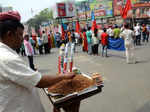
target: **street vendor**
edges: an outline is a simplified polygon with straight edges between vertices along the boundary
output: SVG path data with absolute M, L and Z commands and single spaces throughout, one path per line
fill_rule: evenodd
M 16 49 L 20 48 L 23 40 L 23 35 L 24 27 L 20 22 L 20 16 L 18 12 L 10 11 L 12 12 L 4 12 L 0 13 L 0 112 L 44 112 L 44 110 L 41 104 L 38 94 L 37 88 L 45 88 L 51 86 L 64 79 L 71 79 L 75 76 L 74 75 L 73 73 L 67 73 L 63 75 L 54 76 L 48 75 L 41 75 L 38 71 L 34 71 L 28 67 L 15 51 L 15 49 Z

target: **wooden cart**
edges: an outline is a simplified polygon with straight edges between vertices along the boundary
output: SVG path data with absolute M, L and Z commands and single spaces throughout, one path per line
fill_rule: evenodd
M 64 108 L 62 109 L 66 112 L 79 112 L 80 104 L 81 101 L 87 98 L 97 94 L 101 92 L 102 91 L 102 87 L 104 87 L 102 83 L 101 85 L 96 86 L 96 85 L 90 87 L 83 90 L 79 92 L 76 92 L 72 94 L 70 94 L 66 96 L 58 98 L 60 96 L 56 95 L 52 94 L 53 93 L 48 93 L 47 89 L 44 89 L 44 90 L 52 104 L 53 104 L 54 107 L 53 112 L 60 112 L 60 108 Z

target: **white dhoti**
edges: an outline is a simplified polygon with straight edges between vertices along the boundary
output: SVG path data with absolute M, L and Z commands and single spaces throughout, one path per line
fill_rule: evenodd
M 133 42 L 125 42 L 126 54 L 126 62 L 129 63 L 136 63 L 136 60 L 134 54 L 134 46 Z

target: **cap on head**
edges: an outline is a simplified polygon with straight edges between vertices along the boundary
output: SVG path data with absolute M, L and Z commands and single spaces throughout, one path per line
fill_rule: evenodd
M 0 15 L 0 21 L 11 20 L 15 20 L 20 21 L 21 19 L 21 18 L 20 14 L 16 11 L 9 11 L 7 12 L 1 12 Z

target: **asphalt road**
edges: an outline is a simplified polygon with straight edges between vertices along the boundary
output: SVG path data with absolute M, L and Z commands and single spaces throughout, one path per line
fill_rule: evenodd
M 96 95 L 87 99 L 82 101 L 81 103 L 80 112 L 150 112 L 150 44 L 146 44 L 148 45 L 144 45 L 136 47 L 135 51 L 135 55 L 138 62 L 137 64 L 126 64 L 124 53 L 125 52 L 112 51 L 108 50 L 108 58 L 103 58 L 100 56 L 90 56 L 85 53 L 82 52 L 80 46 L 78 46 L 77 51 L 78 51 L 75 55 L 74 59 L 75 61 L 74 66 L 79 67 L 82 72 L 87 74 L 89 75 L 94 72 L 97 72 L 101 74 L 104 78 L 104 87 L 102 93 Z M 49 74 L 53 75 L 57 73 L 58 50 L 58 49 L 54 48 L 56 49 L 52 49 L 52 53 L 48 55 L 35 56 L 34 60 L 37 67 L 40 72 L 44 74 Z M 41 96 L 41 100 L 45 109 L 45 112 L 52 112 L 52 105 L 45 94 L 42 90 L 39 90 L 40 96 Z M 25 56 L 24 59 L 26 60 Z

